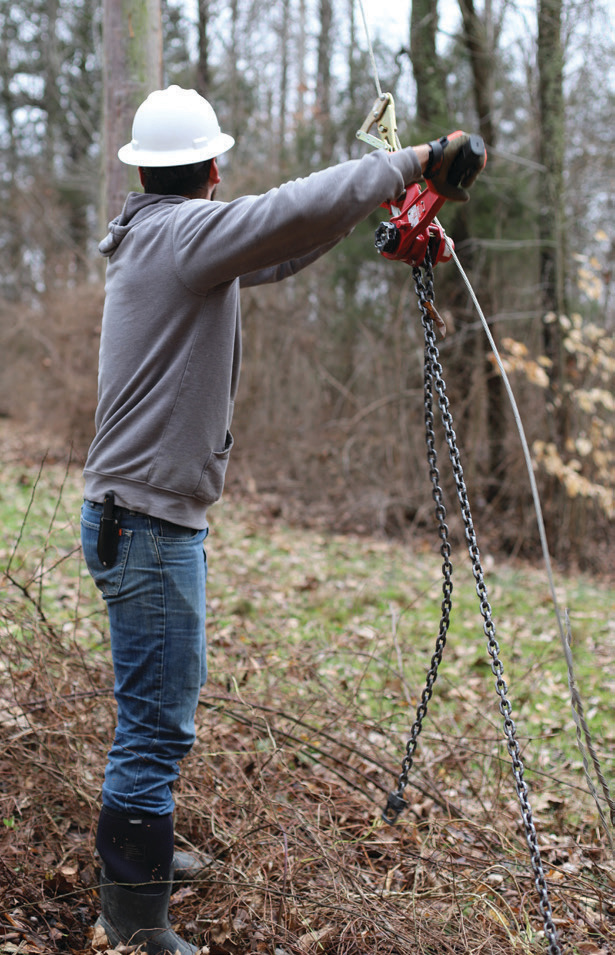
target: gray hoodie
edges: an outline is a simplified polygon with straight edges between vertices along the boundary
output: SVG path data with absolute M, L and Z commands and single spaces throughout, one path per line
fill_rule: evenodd
M 381 150 L 286 184 L 259 196 L 247 196 L 228 202 L 131 193 L 99 249 L 108 259 L 100 350 L 96 433 L 85 464 L 85 497 L 98 502 L 112 489 L 119 505 L 189 527 L 205 528 L 207 508 L 220 497 L 233 440 L 230 430 L 241 359 L 240 287 L 281 280 L 316 259 L 387 199 L 396 199 L 407 185 L 420 179 L 420 165 L 413 150 L 405 149 L 390 155 Z

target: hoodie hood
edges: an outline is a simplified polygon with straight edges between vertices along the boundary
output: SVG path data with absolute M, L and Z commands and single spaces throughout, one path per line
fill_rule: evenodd
M 189 201 L 185 197 L 173 195 L 161 195 L 130 192 L 126 199 L 121 213 L 108 224 L 109 231 L 106 237 L 99 243 L 99 252 L 105 257 L 111 256 L 118 247 L 124 237 L 137 222 L 143 221 L 162 204 L 169 205 L 174 205 Z

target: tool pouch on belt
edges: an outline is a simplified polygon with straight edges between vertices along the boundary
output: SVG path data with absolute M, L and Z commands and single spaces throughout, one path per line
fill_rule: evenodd
M 102 515 L 100 523 L 97 544 L 97 554 L 104 567 L 109 568 L 114 565 L 117 557 L 119 537 L 121 533 L 118 519 L 115 515 L 114 500 L 114 494 L 112 491 L 105 494 Z

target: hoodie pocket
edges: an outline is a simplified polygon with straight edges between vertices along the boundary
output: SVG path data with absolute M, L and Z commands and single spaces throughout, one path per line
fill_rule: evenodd
M 229 456 L 234 442 L 231 433 L 227 430 L 224 448 L 220 450 L 205 449 L 198 455 L 189 452 L 188 448 L 194 449 L 200 442 L 195 433 L 191 447 L 183 435 L 181 441 L 163 441 L 147 477 L 147 483 L 152 487 L 194 499 L 208 506 L 216 502 L 222 493 Z
M 224 449 L 219 451 L 212 450 L 201 473 L 199 482 L 195 490 L 196 498 L 208 504 L 212 504 L 220 498 L 223 490 L 226 471 L 234 441 L 231 432 L 227 430 Z

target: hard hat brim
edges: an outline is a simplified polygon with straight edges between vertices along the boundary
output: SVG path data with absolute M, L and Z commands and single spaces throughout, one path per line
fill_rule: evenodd
M 120 148 L 117 155 L 121 162 L 129 165 L 148 168 L 159 167 L 168 167 L 193 164 L 217 157 L 232 148 L 235 142 L 234 138 L 227 134 L 221 132 L 203 147 L 169 151 L 159 150 L 148 150 L 135 148 L 132 142 L 127 144 Z

